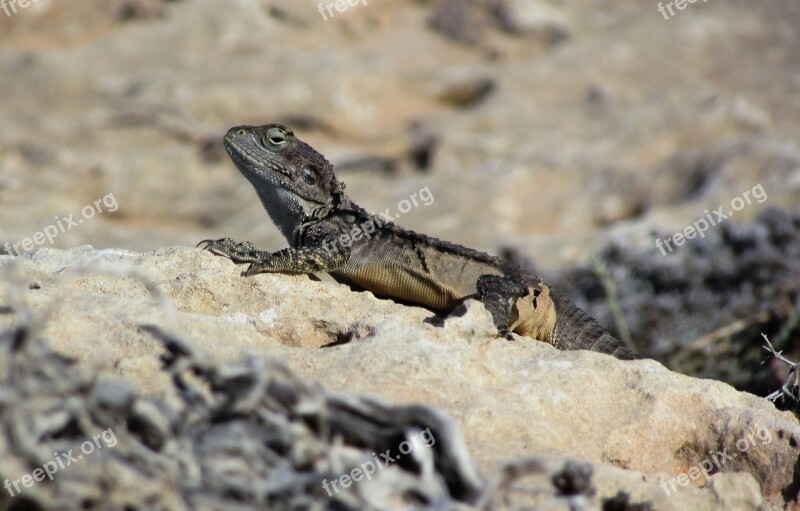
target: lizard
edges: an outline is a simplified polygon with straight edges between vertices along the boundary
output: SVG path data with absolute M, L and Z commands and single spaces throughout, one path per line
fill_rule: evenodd
M 223 140 L 225 149 L 238 170 L 250 181 L 270 218 L 287 241 L 290 247 L 273 252 L 260 250 L 248 241 L 238 243 L 229 238 L 201 241 L 197 246 L 239 264 L 249 263 L 245 277 L 267 272 L 295 274 L 329 273 L 335 281 L 371 292 L 379 297 L 423 306 L 446 315 L 468 298 L 474 298 L 483 303 L 500 335 L 512 339 L 511 332 L 546 342 L 562 350 L 589 349 L 627 360 L 642 358 L 605 330 L 597 321 L 560 294 L 555 292 L 540 278 L 499 257 L 402 228 L 384 217 L 368 213 L 345 194 L 345 184 L 338 180 L 333 166 L 323 155 L 295 136 L 291 129 L 278 123 L 261 126 L 237 126 L 228 130 Z

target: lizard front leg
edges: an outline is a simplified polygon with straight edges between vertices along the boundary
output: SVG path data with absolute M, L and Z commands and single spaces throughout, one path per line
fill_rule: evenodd
M 349 250 L 332 250 L 326 247 L 304 247 L 300 248 L 286 248 L 270 254 L 260 261 L 251 263 L 244 275 L 248 276 L 268 272 L 279 272 L 297 274 L 334 271 L 342 267 L 349 257 Z
M 245 277 L 266 272 L 279 272 L 297 274 L 334 271 L 339 268 L 348 260 L 350 250 L 339 248 L 335 250 L 324 246 L 319 246 L 295 248 L 287 248 L 273 253 L 256 249 L 250 242 L 237 243 L 229 238 L 217 240 L 204 240 L 198 246 L 213 253 L 230 259 L 236 263 L 251 263 L 244 273 Z

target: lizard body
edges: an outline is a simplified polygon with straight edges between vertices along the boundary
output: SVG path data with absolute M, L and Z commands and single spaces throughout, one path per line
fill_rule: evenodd
M 291 246 L 273 253 L 258 250 L 249 242 L 237 243 L 228 238 L 200 242 L 203 248 L 239 263 L 250 263 L 246 276 L 264 272 L 278 272 L 300 274 L 327 272 L 339 282 L 370 291 L 377 296 L 421 305 L 446 314 L 469 297 L 483 301 L 501 335 L 513 332 L 547 342 L 561 349 L 587 349 L 611 354 L 622 359 L 640 358 L 576 306 L 550 289 L 541 279 L 500 258 L 405 229 L 359 207 L 344 192 L 344 185 L 336 177 L 332 166 L 322 155 L 300 140 L 287 127 L 273 124 L 264 126 L 242 126 L 231 128 L 224 138 L 224 145 L 236 166 L 255 188 L 269 216 Z

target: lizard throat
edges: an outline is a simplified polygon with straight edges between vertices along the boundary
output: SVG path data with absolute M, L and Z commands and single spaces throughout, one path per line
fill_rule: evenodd
M 297 231 L 307 216 L 302 205 L 296 195 L 281 187 L 264 187 L 258 191 L 259 197 L 268 215 L 287 241 L 291 244 Z

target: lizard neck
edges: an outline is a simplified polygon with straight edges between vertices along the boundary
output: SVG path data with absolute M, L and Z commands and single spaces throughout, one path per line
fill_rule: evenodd
M 307 215 L 302 205 L 295 195 L 288 191 L 280 187 L 269 187 L 258 190 L 258 195 L 264 207 L 272 221 L 280 231 L 287 241 L 291 244 L 297 231 L 302 224 Z
M 322 220 L 337 211 L 348 205 L 353 205 L 349 198 L 342 194 L 335 195 L 329 204 L 320 204 L 304 201 L 296 195 L 281 187 L 273 186 L 263 188 L 258 191 L 259 197 L 265 209 L 273 222 L 291 246 L 297 246 L 304 230 L 309 226 Z

